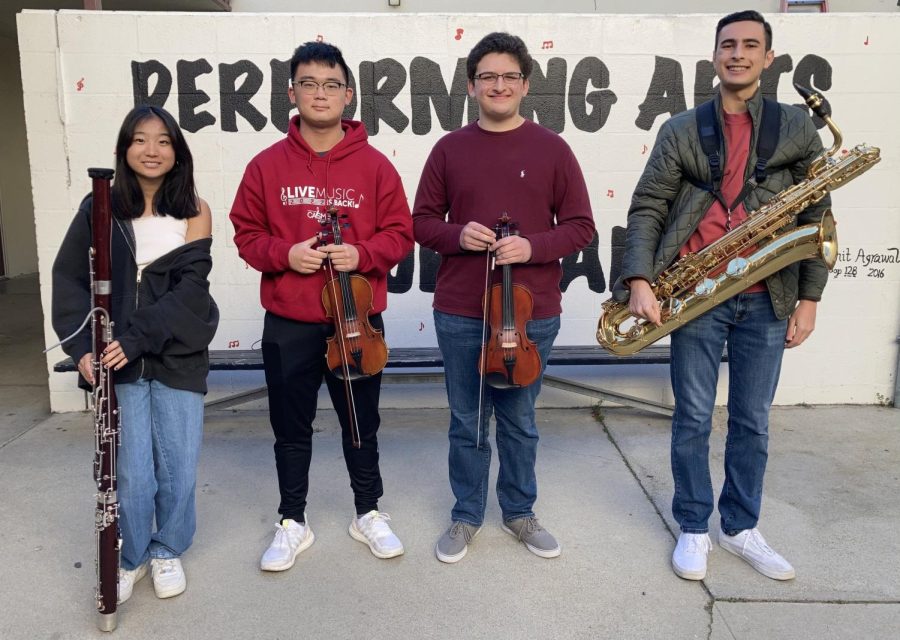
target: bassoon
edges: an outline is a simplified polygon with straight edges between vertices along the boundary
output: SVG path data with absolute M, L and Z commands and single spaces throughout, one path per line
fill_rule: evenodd
M 113 631 L 117 624 L 118 578 L 120 543 L 117 486 L 117 458 L 120 430 L 120 417 L 114 387 L 112 371 L 102 365 L 103 352 L 113 340 L 113 323 L 111 319 L 111 241 L 112 225 L 110 183 L 114 173 L 112 169 L 90 168 L 87 173 L 92 180 L 92 245 L 89 253 L 91 280 L 92 367 L 93 377 L 92 402 L 95 431 L 94 477 L 97 485 L 95 523 L 97 543 L 96 566 L 97 583 L 96 596 L 99 630 Z

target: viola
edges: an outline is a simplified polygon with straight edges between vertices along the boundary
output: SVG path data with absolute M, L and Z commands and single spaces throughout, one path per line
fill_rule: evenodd
M 513 283 L 511 265 L 505 263 L 502 267 L 502 281 L 487 288 L 483 300 L 488 338 L 483 346 L 478 365 L 479 373 L 490 387 L 502 389 L 525 387 L 536 381 L 542 370 L 541 360 L 536 344 L 527 337 L 526 324 L 533 316 L 533 296 L 525 285 Z M 505 212 L 494 228 L 498 239 L 512 235 L 517 235 L 516 226 Z
M 340 379 L 349 381 L 369 377 L 382 371 L 386 364 L 388 353 L 382 332 L 371 325 L 368 318 L 373 308 L 373 293 L 371 285 L 363 275 L 332 270 L 329 262 L 329 279 L 322 291 L 322 298 L 327 317 L 332 318 L 335 325 L 335 334 L 327 340 L 326 358 L 328 369 Z M 346 214 L 340 215 L 335 207 L 327 211 L 328 230 L 320 233 L 320 243 L 339 245 L 343 243 L 341 229 L 349 227 Z

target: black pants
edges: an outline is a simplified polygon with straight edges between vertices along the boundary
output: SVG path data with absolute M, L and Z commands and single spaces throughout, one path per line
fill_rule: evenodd
M 352 446 L 350 415 L 343 381 L 328 372 L 325 359 L 326 339 L 335 333 L 333 325 L 298 322 L 267 312 L 265 316 L 262 346 L 266 382 L 268 389 L 270 420 L 275 436 L 274 447 L 281 499 L 279 511 L 282 516 L 302 523 L 307 502 L 309 468 L 311 459 L 313 427 L 317 406 L 318 391 L 324 377 L 341 426 L 343 451 L 357 512 L 361 514 L 377 508 L 377 501 L 384 494 L 378 462 L 377 432 L 380 422 L 378 407 L 382 373 L 352 382 L 352 394 L 361 446 L 358 450 Z M 374 328 L 383 330 L 383 318 L 378 314 L 369 317 Z

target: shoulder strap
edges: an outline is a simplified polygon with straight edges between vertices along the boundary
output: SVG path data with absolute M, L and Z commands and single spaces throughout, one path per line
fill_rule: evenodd
M 722 176 L 722 169 L 719 151 L 721 135 L 715 111 L 715 100 L 710 100 L 697 107 L 695 112 L 698 132 L 702 149 L 707 157 L 710 169 L 712 184 L 706 189 L 712 192 L 718 191 Z
M 766 165 L 774 153 L 779 140 L 781 108 L 777 101 L 764 97 L 762 118 L 757 145 L 757 161 L 754 172 L 755 183 L 760 184 L 766 177 Z

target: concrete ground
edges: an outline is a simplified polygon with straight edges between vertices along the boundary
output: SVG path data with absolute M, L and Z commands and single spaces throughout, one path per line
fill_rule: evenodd
M 130 601 L 120 607 L 118 630 L 111 636 L 94 629 L 93 432 L 89 414 L 48 414 L 39 307 L 34 280 L 0 282 L 0 417 L 0 567 L 0 638 L 360 638 L 584 638 L 819 639 L 900 637 L 900 411 L 874 406 L 779 407 L 772 411 L 769 467 L 760 529 L 797 568 L 797 579 L 784 583 L 769 580 L 717 546 L 711 551 L 707 580 L 692 583 L 675 577 L 669 565 L 675 530 L 669 511 L 672 488 L 668 460 L 669 423 L 666 418 L 629 409 L 541 408 L 538 413 L 540 431 L 538 516 L 563 544 L 562 556 L 549 561 L 533 555 L 500 529 L 496 499 L 492 489 L 485 526 L 461 563 L 446 566 L 435 559 L 432 546 L 447 524 L 452 501 L 446 478 L 446 409 L 417 407 L 418 386 L 402 386 L 404 401 L 384 411 L 380 441 L 386 495 L 381 503 L 407 550 L 402 558 L 379 560 L 346 533 L 353 506 L 333 412 L 324 406 L 317 421 L 308 517 L 318 539 L 287 573 L 262 574 L 257 560 L 270 540 L 278 502 L 270 430 L 263 407 L 208 412 L 198 480 L 198 532 L 184 560 L 189 583 L 184 595 L 165 601 L 155 598 L 149 577 L 138 584 Z M 725 415 L 718 415 L 711 445 L 714 486 L 720 486 Z

